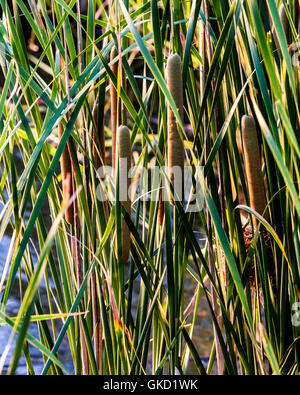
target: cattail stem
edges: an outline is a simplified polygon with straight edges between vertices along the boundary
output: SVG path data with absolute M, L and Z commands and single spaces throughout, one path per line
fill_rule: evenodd
M 118 93 L 112 81 L 110 86 L 111 104 L 111 120 L 112 142 L 112 168 L 115 169 L 116 151 L 116 139 L 117 129 L 122 121 L 125 126 L 127 122 L 126 115 L 126 111 L 124 111 L 123 121 L 122 119 L 121 102 L 118 103 Z M 116 77 L 118 77 L 119 61 L 116 61 L 111 67 L 112 71 Z M 111 62 L 118 56 L 118 52 L 115 46 L 114 46 L 111 52 L 110 57 Z M 123 88 L 125 88 L 125 84 L 126 80 L 122 72 L 122 67 L 121 69 L 121 79 Z
M 116 145 L 116 141 L 117 125 L 119 124 L 120 120 L 120 109 L 118 109 L 118 102 L 117 91 L 115 88 L 113 83 L 111 82 L 110 88 L 111 104 L 111 120 L 112 142 L 112 164 L 113 170 L 115 167 L 115 159 Z M 112 68 L 112 72 L 117 76 L 118 72 L 118 62 L 116 62 L 110 67 Z M 110 60 L 112 61 L 117 55 L 117 51 L 116 47 L 113 47 L 111 54 Z
M 130 133 L 128 127 L 122 125 L 118 128 L 117 139 L 118 152 L 119 166 L 119 182 L 120 200 L 123 205 L 128 213 L 131 214 L 131 201 L 128 193 L 130 185 L 130 177 L 128 176 L 131 165 L 131 148 Z M 125 263 L 129 260 L 130 246 L 130 234 L 129 229 L 123 217 L 122 220 L 122 242 L 123 262 Z
M 252 116 L 248 116 L 244 115 L 242 119 L 242 132 L 244 151 L 245 169 L 248 183 L 250 202 L 250 207 L 254 210 L 259 214 L 262 215 L 265 209 L 266 205 L 266 200 L 265 195 L 263 178 L 261 170 L 261 159 L 258 142 L 254 118 Z M 258 220 L 254 217 L 253 222 L 255 229 L 258 225 Z
M 101 374 L 102 358 L 102 324 L 100 318 L 100 309 L 99 302 L 97 296 L 97 286 L 96 273 L 93 271 L 91 281 L 91 293 L 92 309 L 93 325 L 94 347 L 95 357 L 99 374 Z
M 174 194 L 176 194 L 183 200 L 183 181 L 184 159 L 184 146 L 179 133 L 178 130 L 176 118 L 169 105 L 168 108 L 168 165 L 170 182 L 174 189 Z M 167 63 L 167 86 L 175 102 L 178 111 L 183 121 L 183 98 L 182 75 L 182 69 L 181 60 L 178 54 L 174 54 L 169 57 Z M 177 171 L 181 173 L 181 178 L 177 179 L 176 175 Z M 181 182 L 180 188 L 177 189 L 175 181 L 179 183 Z
M 94 119 L 96 127 L 96 129 L 93 128 L 93 157 L 96 170 L 97 169 L 101 166 L 105 166 L 105 138 L 103 125 L 99 125 L 98 122 L 98 106 L 97 106 L 94 112 Z
M 105 98 L 105 85 L 100 88 L 99 103 L 95 107 L 93 114 L 95 127 L 93 129 L 93 143 L 92 147 L 94 164 L 96 171 L 101 167 L 105 166 L 105 139 L 103 117 L 103 113 Z M 92 308 L 93 324 L 94 346 L 95 357 L 99 374 L 101 374 L 102 366 L 102 325 L 100 313 L 100 309 L 97 290 L 97 277 L 94 270 L 91 280 L 91 294 Z M 107 219 L 107 202 L 105 200 L 103 204 L 104 213 Z
M 73 185 L 72 164 L 69 152 L 68 146 L 66 145 L 63 151 L 60 162 L 61 164 L 62 183 L 63 187 L 63 200 L 68 201 L 73 194 Z M 65 215 L 65 219 L 69 224 L 74 225 L 74 203 L 73 203 L 67 207 Z M 59 139 L 61 139 L 63 135 L 63 127 L 62 123 L 58 123 L 58 129 Z

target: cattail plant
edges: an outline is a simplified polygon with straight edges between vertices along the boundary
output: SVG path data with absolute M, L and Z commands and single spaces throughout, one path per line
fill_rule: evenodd
M 183 199 L 183 181 L 184 159 L 184 146 L 179 133 L 176 118 L 169 105 L 168 107 L 168 165 L 170 182 L 173 187 L 175 186 L 175 180 L 174 173 L 178 167 L 181 171 L 182 176 L 181 183 L 182 188 L 179 192 Z M 167 75 L 167 86 L 175 102 L 178 111 L 183 121 L 183 96 L 182 73 L 182 68 L 180 56 L 177 54 L 168 56 L 167 67 L 166 71 Z M 173 192 L 176 193 L 176 187 Z
M 173 189 L 170 194 L 170 200 L 171 204 L 175 205 L 175 200 L 183 201 L 183 185 L 184 163 L 184 147 L 179 130 L 179 126 L 175 115 L 168 104 L 167 113 L 167 137 L 168 173 L 170 185 Z M 168 57 L 166 72 L 167 78 L 167 87 L 174 101 L 182 122 L 183 120 L 183 95 L 182 68 L 180 56 L 177 53 Z M 179 263 L 183 258 L 177 246 L 173 251 L 174 267 L 168 267 L 167 276 L 169 284 L 173 283 L 174 289 L 174 294 L 170 297 L 179 301 L 179 295 L 177 291 L 180 287 Z M 171 302 L 169 309 L 169 313 L 171 317 L 175 317 L 170 326 L 170 336 L 173 337 L 178 330 L 178 325 L 180 314 L 180 309 L 173 307 Z M 177 358 L 179 350 L 179 343 L 175 345 L 170 356 L 170 373 L 174 375 L 174 371 L 175 362 Z M 177 210 L 174 210 L 174 238 L 179 226 L 179 215 L 177 218 Z M 184 235 L 181 231 L 178 236 L 180 240 L 183 240 Z
M 251 116 L 244 115 L 242 119 L 242 135 L 244 150 L 244 157 L 246 174 L 248 185 L 250 201 L 250 207 L 258 213 L 258 214 L 263 215 L 266 207 L 266 201 L 263 178 L 261 170 L 261 159 L 258 142 L 256 128 L 254 118 Z M 266 248 L 266 251 L 269 257 L 269 272 L 270 276 L 274 281 L 274 259 L 273 261 L 270 240 L 270 234 L 263 228 L 262 234 Z M 251 226 L 246 226 L 243 232 L 246 254 L 249 250 L 253 239 L 253 232 Z M 255 287 L 255 271 L 253 265 L 249 273 L 249 282 L 251 287 Z M 253 216 L 253 221 L 254 229 L 258 227 L 259 222 L 255 216 Z
M 72 165 L 70 155 L 68 148 L 68 145 L 66 145 L 63 151 L 61 158 L 61 172 L 62 176 L 63 194 L 63 200 L 68 202 L 73 193 L 73 184 Z M 74 225 L 74 205 L 73 203 L 67 207 L 65 215 L 66 220 L 70 225 Z M 58 123 L 58 129 L 59 139 L 61 139 L 63 132 L 63 127 L 62 123 Z
M 131 203 L 128 192 L 130 185 L 130 179 L 128 175 L 129 170 L 131 166 L 131 147 L 130 134 L 129 130 L 127 126 L 122 125 L 118 127 L 117 137 L 117 141 L 119 166 L 119 183 L 120 199 L 127 212 L 130 214 L 131 210 Z M 130 248 L 130 233 L 126 221 L 122 217 L 122 240 L 123 262 L 127 262 L 129 258 Z

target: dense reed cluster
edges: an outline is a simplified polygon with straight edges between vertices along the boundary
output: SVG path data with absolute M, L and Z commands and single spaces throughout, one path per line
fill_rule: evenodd
M 299 52 L 300 16 L 298 0 L 194 0 L 187 2 L 176 0 L 111 0 L 0 1 L 1 128 L 0 143 L 0 247 L 6 254 L 0 253 L 0 330 L 10 327 L 0 357 L 0 373 L 17 374 L 23 362 L 28 374 L 202 374 L 300 374 L 300 321 L 299 317 L 300 287 L 300 59 Z M 41 353 L 41 362 L 35 367 L 33 347 Z M 17 315 L 9 309 L 12 302 L 17 303 Z M 209 325 L 210 336 L 204 337 L 205 323 Z

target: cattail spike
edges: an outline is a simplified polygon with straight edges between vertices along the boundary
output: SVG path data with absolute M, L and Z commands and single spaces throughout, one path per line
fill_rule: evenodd
M 159 198 L 158 215 L 158 223 L 160 227 L 162 226 L 164 217 L 164 203 L 162 193 L 162 191 L 160 191 Z
M 118 128 L 117 139 L 118 154 L 119 164 L 119 184 L 120 198 L 121 202 L 125 208 L 130 216 L 131 210 L 131 202 L 129 197 L 130 177 L 128 176 L 131 165 L 131 148 L 130 133 L 128 127 L 122 125 Z M 129 260 L 130 246 L 130 234 L 129 229 L 123 217 L 122 220 L 122 240 L 123 262 L 125 263 Z
M 63 189 L 63 197 L 64 201 L 68 201 L 73 194 L 72 165 L 70 156 L 67 144 L 63 151 L 60 162 L 61 164 L 61 169 Z M 66 220 L 70 225 L 74 225 L 74 203 L 67 207 L 65 215 Z M 61 139 L 63 135 L 63 127 L 62 123 L 58 123 L 58 129 L 59 139 Z
M 174 193 L 177 193 L 183 200 L 183 182 L 184 160 L 184 146 L 178 131 L 176 116 L 168 105 L 168 164 L 170 181 L 174 189 Z M 175 102 L 178 111 L 183 121 L 183 96 L 182 73 L 182 68 L 180 56 L 175 54 L 168 57 L 166 73 L 167 75 L 167 86 Z M 181 171 L 181 179 L 176 181 L 181 182 L 180 191 L 175 184 L 175 177 L 176 169 Z
M 242 119 L 242 135 L 243 139 L 244 153 L 245 167 L 248 184 L 250 200 L 250 207 L 262 216 L 266 206 L 266 200 L 265 195 L 263 178 L 261 170 L 261 159 L 258 142 L 256 128 L 254 119 L 252 116 L 248 116 L 244 115 Z M 253 221 L 255 229 L 258 225 L 258 221 L 254 216 Z

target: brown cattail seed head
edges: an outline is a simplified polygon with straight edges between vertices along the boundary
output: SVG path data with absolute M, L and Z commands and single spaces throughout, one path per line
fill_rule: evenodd
M 184 160 L 184 146 L 178 131 L 176 116 L 168 105 L 168 164 L 170 181 L 174 188 L 176 193 L 183 199 L 183 182 Z M 182 68 L 180 56 L 175 54 L 168 57 L 166 73 L 167 75 L 167 86 L 175 102 L 178 111 L 183 121 L 183 96 L 182 73 Z M 181 173 L 181 180 L 176 180 L 176 181 L 181 182 L 181 186 L 180 191 L 175 185 L 175 178 L 176 168 L 180 169 Z
M 118 152 L 119 166 L 119 186 L 120 200 L 123 205 L 130 216 L 131 210 L 131 202 L 129 196 L 130 179 L 129 175 L 129 171 L 131 167 L 131 148 L 130 133 L 128 127 L 122 125 L 118 128 L 117 139 Z M 125 263 L 129 260 L 130 246 L 130 233 L 126 221 L 122 217 L 122 234 L 123 240 L 122 244 L 123 252 L 123 262 Z
M 244 151 L 244 155 L 245 167 L 248 184 L 250 200 L 250 207 L 261 215 L 262 215 L 266 206 L 266 200 L 265 195 L 263 178 L 261 170 L 261 159 L 258 142 L 254 118 L 252 116 L 248 116 L 244 115 L 242 119 L 242 132 Z M 258 227 L 258 221 L 254 216 L 253 219 L 254 227 Z
M 278 10 L 279 15 L 282 26 L 285 33 L 286 38 L 289 44 L 289 23 L 285 10 L 284 5 L 282 2 Z M 272 20 L 272 25 L 271 23 L 272 28 L 272 32 L 274 37 L 275 45 L 277 49 L 278 53 L 280 50 L 280 46 L 277 34 L 275 30 L 274 24 Z
M 162 192 L 160 192 L 159 197 L 158 215 L 158 223 L 160 227 L 162 226 L 164 217 L 164 202 L 162 198 Z
M 64 201 L 68 201 L 73 194 L 72 173 L 72 165 L 70 156 L 67 144 L 63 151 L 60 162 L 61 164 L 62 183 L 63 187 L 63 197 Z M 68 223 L 72 225 L 74 224 L 74 202 L 66 209 L 65 218 Z M 61 139 L 63 135 L 63 127 L 62 123 L 58 123 L 58 129 L 59 139 Z

